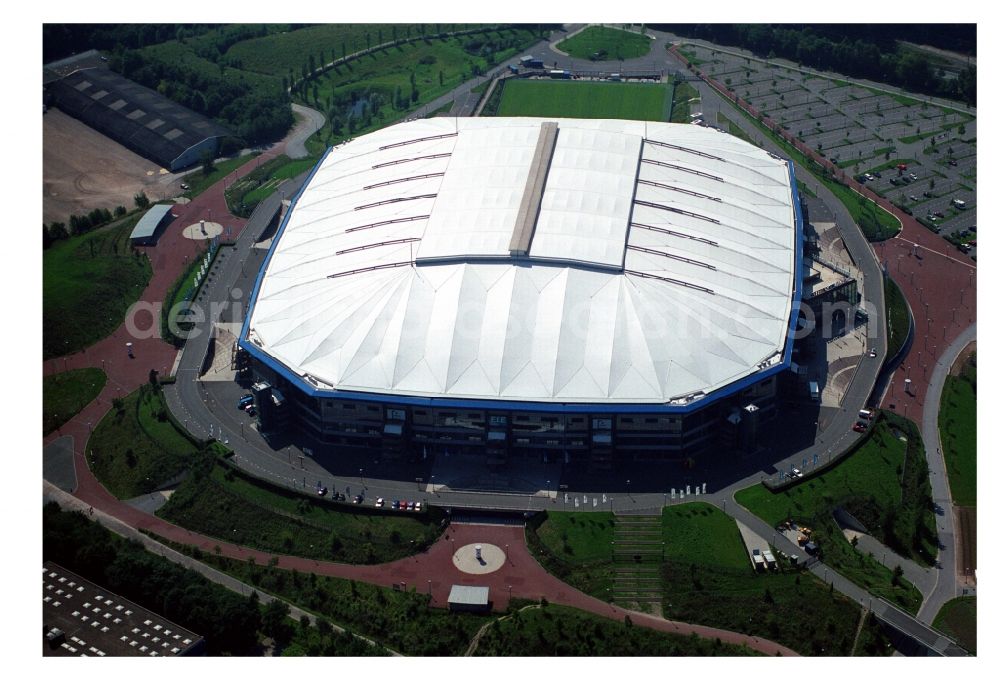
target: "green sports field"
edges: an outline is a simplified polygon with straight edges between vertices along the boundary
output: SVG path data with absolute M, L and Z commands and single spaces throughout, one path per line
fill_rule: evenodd
M 512 80 L 505 84 L 497 115 L 506 116 L 592 118 L 601 118 L 664 121 L 669 119 L 669 111 L 672 100 L 672 89 L 671 85 L 609 82 L 551 81 L 547 80 Z

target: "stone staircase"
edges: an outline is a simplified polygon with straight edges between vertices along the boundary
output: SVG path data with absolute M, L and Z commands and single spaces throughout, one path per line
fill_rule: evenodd
M 632 515 L 616 514 L 612 555 L 615 575 L 613 591 L 614 603 L 625 606 L 661 604 L 663 597 L 661 570 L 663 559 L 663 542 L 661 518 L 658 513 L 654 515 L 630 514 Z

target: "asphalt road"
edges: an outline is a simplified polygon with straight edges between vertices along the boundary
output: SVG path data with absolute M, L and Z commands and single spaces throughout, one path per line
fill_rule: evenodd
M 934 590 L 926 596 L 917 618 L 931 623 L 945 602 L 957 596 L 959 587 L 957 553 L 955 547 L 955 519 L 946 468 L 939 435 L 938 418 L 941 396 L 946 378 L 952 365 L 965 347 L 976 338 L 976 325 L 973 324 L 963 331 L 948 347 L 937 360 L 928 383 L 922 421 L 922 433 L 929 467 L 932 496 L 934 502 L 942 508 L 942 513 L 936 515 L 936 521 L 940 553 L 938 574 Z
M 295 103 L 291 103 L 293 112 L 304 118 L 294 126 L 286 140 L 285 154 L 292 159 L 298 159 L 308 157 L 308 152 L 305 145 L 307 139 L 325 124 L 325 117 L 320 111 Z

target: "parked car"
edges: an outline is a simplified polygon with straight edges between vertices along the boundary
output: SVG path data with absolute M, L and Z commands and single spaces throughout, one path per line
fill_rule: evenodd
M 189 184 L 185 183 L 181 183 L 179 187 L 183 190 L 189 190 L 190 188 Z
M 363 496 L 362 494 L 358 494 L 354 496 L 353 501 L 354 504 L 361 504 L 363 501 Z
M 869 351 L 868 355 L 870 358 L 874 358 L 877 357 L 877 351 L 874 349 L 873 349 Z
M 853 431 L 860 433 L 866 431 L 868 427 L 867 423 L 862 422 L 858 421 L 860 422 L 855 423 L 853 427 L 852 426 Z
M 247 406 L 245 410 L 250 417 L 254 417 L 256 415 L 256 411 L 255 407 L 251 404 L 252 405 Z
M 238 409 L 243 410 L 249 405 L 253 403 L 253 399 L 252 395 L 244 395 L 239 399 L 238 404 Z
M 408 502 L 406 506 L 406 510 L 409 511 L 414 511 L 415 509 L 415 503 L 413 502 Z
M 323 486 L 319 486 L 317 489 L 317 494 L 320 496 L 325 496 L 328 492 L 328 491 L 327 487 Z
M 400 501 L 396 500 L 393 500 L 391 505 L 391 509 L 396 510 L 400 509 Z
M 420 512 L 422 507 L 422 503 L 418 501 L 418 502 L 415 503 L 414 510 L 416 512 Z
M 797 468 L 792 468 L 791 472 L 792 474 L 795 478 L 799 478 L 803 477 L 803 473 Z
M 384 505 L 384 501 L 382 497 L 377 497 L 375 504 L 376 508 L 382 508 Z
M 399 502 L 399 509 L 403 511 L 407 511 L 408 502 L 404 500 Z

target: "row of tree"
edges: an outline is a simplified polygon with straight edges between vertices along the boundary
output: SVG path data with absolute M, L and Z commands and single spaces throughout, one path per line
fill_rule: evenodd
M 96 228 L 111 222 L 126 215 L 127 211 L 126 206 L 118 205 L 112 212 L 105 208 L 96 208 L 88 213 L 80 215 L 73 214 L 69 217 L 68 222 L 56 221 L 52 222 L 47 225 L 43 223 L 43 249 L 48 248 L 57 241 L 84 234 Z M 137 208 L 144 209 L 149 207 L 150 202 L 145 193 L 141 191 L 133 197 Z
M 970 64 L 959 71 L 956 77 L 950 77 L 938 68 L 923 54 L 910 49 L 901 49 L 895 40 L 874 40 L 868 31 L 844 27 L 838 31 L 828 25 L 821 33 L 810 26 L 751 24 L 689 24 L 653 26 L 680 35 L 747 49 L 759 57 L 788 59 L 805 66 L 888 83 L 919 93 L 952 99 L 976 105 L 976 67 Z
M 126 77 L 152 89 L 180 104 L 202 114 L 216 119 L 232 131 L 248 145 L 256 145 L 280 139 L 292 125 L 294 120 L 286 93 L 276 88 L 267 89 L 248 81 L 242 77 L 234 81 L 179 62 L 161 60 L 136 50 L 124 49 L 115 53 L 110 62 L 112 68 Z

